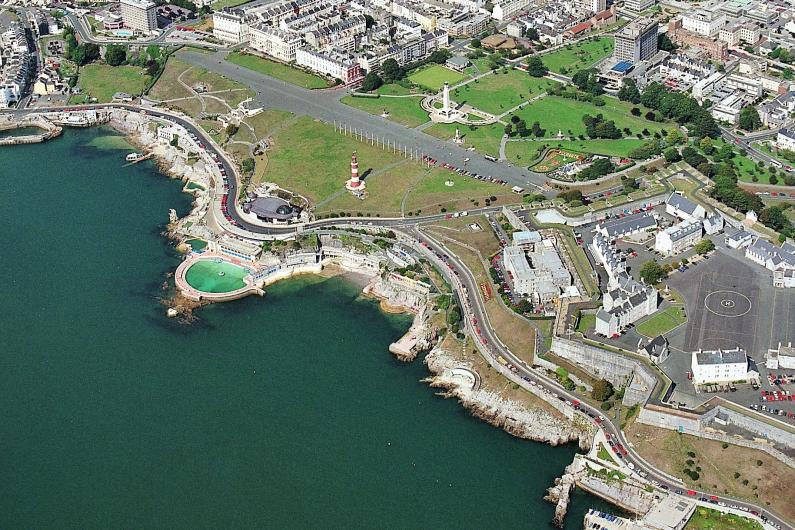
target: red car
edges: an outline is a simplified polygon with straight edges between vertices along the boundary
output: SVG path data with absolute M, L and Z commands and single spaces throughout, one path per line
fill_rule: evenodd
M 693 496 L 697 495 L 696 491 L 692 490 L 687 490 L 687 494 Z

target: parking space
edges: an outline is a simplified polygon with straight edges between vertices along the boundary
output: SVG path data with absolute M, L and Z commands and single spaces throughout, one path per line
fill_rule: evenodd
M 771 272 L 745 259 L 741 251 L 719 248 L 712 258 L 693 269 L 672 276 L 667 282 L 684 296 L 689 322 L 668 336 L 672 353 L 662 366 L 677 386 L 673 399 L 689 406 L 694 406 L 710 398 L 712 393 L 720 393 L 723 397 L 741 405 L 781 416 L 795 413 L 795 400 L 763 398 L 763 392 L 785 391 L 795 392 L 795 378 L 788 379 L 788 370 L 777 370 L 772 374 L 785 376 L 770 378 L 764 363 L 767 349 L 795 339 L 795 291 L 773 288 Z M 686 375 L 690 371 L 691 352 L 700 348 L 706 350 L 737 347 L 745 349 L 760 374 L 760 386 L 736 385 L 736 391 L 726 386 L 716 386 L 696 392 Z

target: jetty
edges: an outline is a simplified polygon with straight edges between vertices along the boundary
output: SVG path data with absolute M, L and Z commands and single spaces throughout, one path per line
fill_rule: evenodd
M 18 120 L 9 120 L 4 122 L 0 122 L 0 145 L 15 145 L 40 143 L 58 136 L 64 131 L 61 127 L 40 116 L 31 116 Z M 13 136 L 6 136 L 2 134 L 5 131 L 12 131 L 24 128 L 35 128 L 42 131 L 38 133 Z

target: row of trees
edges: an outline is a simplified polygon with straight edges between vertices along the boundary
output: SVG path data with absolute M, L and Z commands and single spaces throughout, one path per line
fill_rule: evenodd
M 64 30 L 64 39 L 66 44 L 65 51 L 65 56 L 80 67 L 96 60 L 100 57 L 100 49 L 96 44 L 90 43 L 79 44 L 76 38 L 73 28 L 69 27 Z

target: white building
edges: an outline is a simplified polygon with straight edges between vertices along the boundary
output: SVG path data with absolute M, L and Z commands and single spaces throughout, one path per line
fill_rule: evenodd
M 596 315 L 596 321 L 595 332 L 606 337 L 618 336 L 626 327 L 640 319 L 655 312 L 657 308 L 658 298 L 658 291 L 653 287 L 644 285 L 630 277 L 626 272 L 622 272 L 608 282 L 608 290 L 603 297 L 603 305 Z
M 655 250 L 663 254 L 668 256 L 680 253 L 690 248 L 701 240 L 702 232 L 702 222 L 697 220 L 685 220 L 675 225 L 658 232 L 655 238 Z
M 255 262 L 262 252 L 262 248 L 258 245 L 245 241 L 226 236 L 224 236 L 220 241 L 208 241 L 208 249 L 212 252 L 223 254 L 242 260 L 250 262 Z
M 727 21 L 725 14 L 715 10 L 699 9 L 686 12 L 682 15 L 682 27 L 686 30 L 701 35 L 709 37 L 715 36 L 722 27 L 726 25 Z
M 780 288 L 795 288 L 795 269 L 789 269 L 787 270 L 777 270 L 773 272 L 773 286 Z
M 263 25 L 257 25 L 249 27 L 249 45 L 253 49 L 285 62 L 291 62 L 296 60 L 296 55 L 299 47 L 302 43 L 302 39 L 299 34 Z
M 528 9 L 530 5 L 530 0 L 501 0 L 495 3 L 492 12 L 492 16 L 495 20 L 504 21 L 512 18 L 520 12 Z
M 791 270 L 795 269 L 795 244 L 786 241 L 780 248 L 774 245 L 765 239 L 757 237 L 755 241 L 746 248 L 745 256 L 752 261 L 767 268 L 772 271 L 781 270 Z
M 150 32 L 157 29 L 157 19 L 156 6 L 154 2 L 147 0 L 120 0 L 121 14 L 124 24 L 129 28 L 145 32 Z
M 680 193 L 673 192 L 666 201 L 666 213 L 673 216 L 677 217 L 682 220 L 700 220 L 706 217 L 706 210 L 700 205 L 690 200 Z
M 795 134 L 792 130 L 787 128 L 782 128 L 784 129 L 779 130 L 777 135 L 776 142 L 776 146 L 780 149 L 795 151 Z
M 768 349 L 766 357 L 766 366 L 769 370 L 790 369 L 795 369 L 795 348 L 790 341 L 785 347 L 780 342 L 777 349 Z
M 298 49 L 296 53 L 296 64 L 339 80 L 346 85 L 354 84 L 364 79 L 360 65 L 351 56 L 331 50 L 327 51 L 315 51 L 304 49 Z
M 753 235 L 749 232 L 743 231 L 745 230 L 741 230 L 733 234 L 725 236 L 725 243 L 729 248 L 736 249 L 743 248 L 749 246 L 753 240 Z
M 694 385 L 731 383 L 736 382 L 745 382 L 749 379 L 748 358 L 744 350 L 737 348 L 731 350 L 697 351 L 692 352 L 691 361 L 691 368 Z
M 725 220 L 718 212 L 707 216 L 703 221 L 703 228 L 707 235 L 714 235 L 720 233 L 724 228 L 725 224 Z
M 539 243 L 530 245 L 527 251 L 523 247 L 511 245 L 504 249 L 504 259 L 505 267 L 511 276 L 513 286 L 516 293 L 532 297 L 536 303 L 546 303 L 559 296 L 562 289 L 572 285 L 571 275 L 565 267 L 551 239 L 546 239 Z
M 609 240 L 602 234 L 598 232 L 594 234 L 594 238 L 590 246 L 591 253 L 596 259 L 605 269 L 611 279 L 616 277 L 619 274 L 626 271 L 626 264 L 618 255 L 613 248 Z
M 249 25 L 245 22 L 243 14 L 241 10 L 222 10 L 213 13 L 213 35 L 220 40 L 235 44 L 240 43 L 248 39 L 249 29 Z

